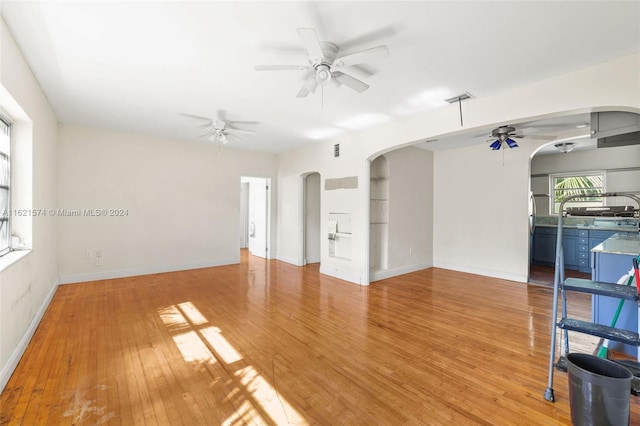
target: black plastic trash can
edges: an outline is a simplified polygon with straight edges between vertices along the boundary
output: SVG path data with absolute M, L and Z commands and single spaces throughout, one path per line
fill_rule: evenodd
M 567 355 L 568 365 L 569 394 L 572 424 L 576 426 L 582 426 L 629 425 L 630 413 L 630 394 L 632 374 L 628 369 L 612 361 L 588 354 L 578 353 L 571 353 Z

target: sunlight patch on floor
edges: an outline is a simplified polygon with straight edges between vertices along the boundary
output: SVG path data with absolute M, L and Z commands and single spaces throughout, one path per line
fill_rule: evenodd
M 210 326 L 201 330 L 202 335 L 215 351 L 223 360 L 227 365 L 238 361 L 242 359 L 242 357 L 221 333 L 219 328 Z
M 203 342 L 198 334 L 194 331 L 180 334 L 173 336 L 173 340 L 180 351 L 185 361 L 190 362 L 208 362 L 213 364 L 217 361 L 214 356 Z
M 192 325 L 196 326 L 208 323 L 208 321 L 194 305 L 190 302 L 185 302 L 177 305 L 180 309 L 186 318 L 190 321 Z
M 262 406 L 276 424 L 286 424 L 305 425 L 309 424 L 305 420 L 287 401 L 280 397 L 276 391 L 251 365 L 235 372 L 235 375 L 240 378 L 241 382 L 252 395 Z
M 225 370 L 233 372 L 234 383 L 238 386 L 229 392 L 226 399 L 245 397 L 236 411 L 224 421 L 223 425 L 243 424 L 247 423 L 256 424 L 281 424 L 308 425 L 307 421 L 277 392 L 275 388 L 250 365 L 234 371 L 233 364 L 244 358 L 224 336 L 221 329 L 210 324 L 206 317 L 190 302 L 184 302 L 179 304 L 159 309 L 158 314 L 172 335 L 173 340 L 186 362 L 202 364 L 213 364 L 220 361 L 225 366 Z

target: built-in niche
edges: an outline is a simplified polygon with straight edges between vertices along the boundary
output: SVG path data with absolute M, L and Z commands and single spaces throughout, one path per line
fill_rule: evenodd
M 351 213 L 330 213 L 328 221 L 329 257 L 338 258 L 344 260 L 351 260 L 352 254 L 352 246 L 351 242 L 352 230 Z
M 371 162 L 370 175 L 370 245 L 369 249 L 370 255 L 370 271 L 384 270 L 388 268 L 388 249 L 389 205 L 389 165 L 387 160 L 383 154 Z

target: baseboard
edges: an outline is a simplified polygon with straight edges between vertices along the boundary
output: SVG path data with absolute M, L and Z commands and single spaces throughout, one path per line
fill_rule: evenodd
M 18 364 L 36 330 L 54 295 L 58 287 L 59 283 L 57 280 L 31 321 L 24 334 L 13 351 L 6 363 L 0 371 L 0 392 L 2 392 Z
M 187 264 L 158 266 L 135 268 L 131 268 L 90 273 L 64 275 L 60 276 L 59 284 L 69 284 L 109 279 L 146 275 L 171 272 L 220 266 L 235 264 L 239 263 L 239 258 L 234 259 L 230 259 L 213 262 L 199 262 Z
M 381 280 L 393 277 L 426 269 L 433 267 L 433 263 L 429 262 L 427 263 L 417 264 L 398 268 L 381 270 L 372 271 L 370 274 L 370 281 L 372 282 Z
M 303 266 L 299 264 L 297 259 L 286 256 L 282 256 L 278 255 L 277 257 L 276 255 L 276 260 L 282 261 L 296 266 Z
M 462 265 L 445 263 L 440 263 L 434 262 L 434 267 L 479 275 L 519 282 L 526 283 L 528 278 L 526 274 L 517 274 L 494 270 L 490 269 L 470 267 Z
M 337 269 L 324 267 L 321 264 L 319 271 L 321 273 L 327 275 L 346 281 L 356 284 L 361 285 L 368 285 L 368 283 L 362 283 L 361 274 L 342 271 Z

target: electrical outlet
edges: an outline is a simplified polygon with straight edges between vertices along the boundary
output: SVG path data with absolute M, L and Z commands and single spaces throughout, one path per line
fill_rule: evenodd
M 102 251 L 101 249 L 97 249 L 96 251 L 95 249 L 95 257 L 98 258 L 102 257 Z
M 86 250 L 85 257 L 87 259 L 92 259 L 93 257 L 93 251 L 91 250 Z
M 409 255 L 412 256 L 413 254 L 413 249 L 411 246 L 409 249 Z
M 97 257 L 95 260 L 95 265 L 98 266 L 102 266 L 102 261 L 100 257 Z

